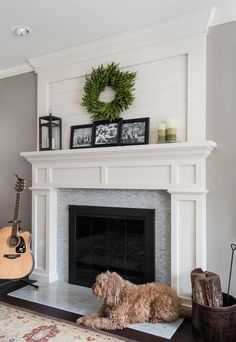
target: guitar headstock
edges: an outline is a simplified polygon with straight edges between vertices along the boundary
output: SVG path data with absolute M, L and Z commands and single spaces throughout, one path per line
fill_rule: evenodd
M 22 192 L 26 187 L 26 181 L 24 179 L 17 176 L 17 181 L 15 185 L 15 190 L 18 192 Z

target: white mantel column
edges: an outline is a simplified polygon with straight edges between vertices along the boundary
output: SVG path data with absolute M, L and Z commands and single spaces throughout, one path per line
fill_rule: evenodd
M 192 291 L 191 289 L 190 271 L 197 267 L 200 267 L 205 270 L 206 268 L 206 192 L 178 191 L 173 191 L 171 194 L 171 285 L 177 292 L 187 305 Z
M 37 189 L 33 188 L 32 191 L 32 250 L 35 261 L 35 268 L 31 275 L 32 279 L 45 282 L 50 283 L 58 279 L 57 270 L 57 190 L 53 188 L 43 189 Z

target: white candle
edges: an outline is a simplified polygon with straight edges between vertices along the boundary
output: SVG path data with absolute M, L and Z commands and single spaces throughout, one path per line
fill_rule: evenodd
M 176 123 L 174 119 L 168 119 L 166 122 L 167 129 L 166 132 L 166 138 L 167 142 L 171 143 L 176 142 Z
M 166 124 L 164 123 L 160 123 L 158 127 L 158 129 L 163 130 L 167 129 L 166 128 Z
M 52 138 L 52 149 L 55 149 L 55 138 Z
M 158 142 L 160 143 L 164 143 L 166 140 L 166 124 L 164 123 L 160 123 L 158 127 Z
M 54 149 L 55 149 L 55 138 L 52 138 L 51 143 L 52 141 L 52 145 L 51 148 Z M 47 138 L 46 144 L 46 148 L 49 148 L 49 138 Z
M 174 119 L 169 119 L 166 121 L 166 125 L 167 129 L 172 128 L 176 128 L 176 123 Z

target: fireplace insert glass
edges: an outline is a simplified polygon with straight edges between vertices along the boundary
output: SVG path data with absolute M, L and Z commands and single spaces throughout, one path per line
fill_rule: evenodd
M 154 270 L 155 210 L 151 209 L 118 208 L 110 207 L 79 206 L 69 205 L 69 282 L 75 284 L 86 286 L 90 286 L 94 282 L 97 275 L 107 270 L 116 272 L 126 279 L 138 284 L 151 281 L 154 281 Z

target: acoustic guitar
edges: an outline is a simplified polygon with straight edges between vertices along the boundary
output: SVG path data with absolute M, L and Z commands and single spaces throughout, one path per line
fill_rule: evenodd
M 16 194 L 14 217 L 13 221 L 9 222 L 11 225 L 0 229 L 0 279 L 19 279 L 24 277 L 31 273 L 33 269 L 34 265 L 34 260 L 30 248 L 31 234 L 27 231 L 23 232 L 20 227 L 19 214 L 20 199 L 21 193 L 25 188 L 25 183 L 24 179 L 20 178 L 16 175 L 17 181 L 15 186 Z

